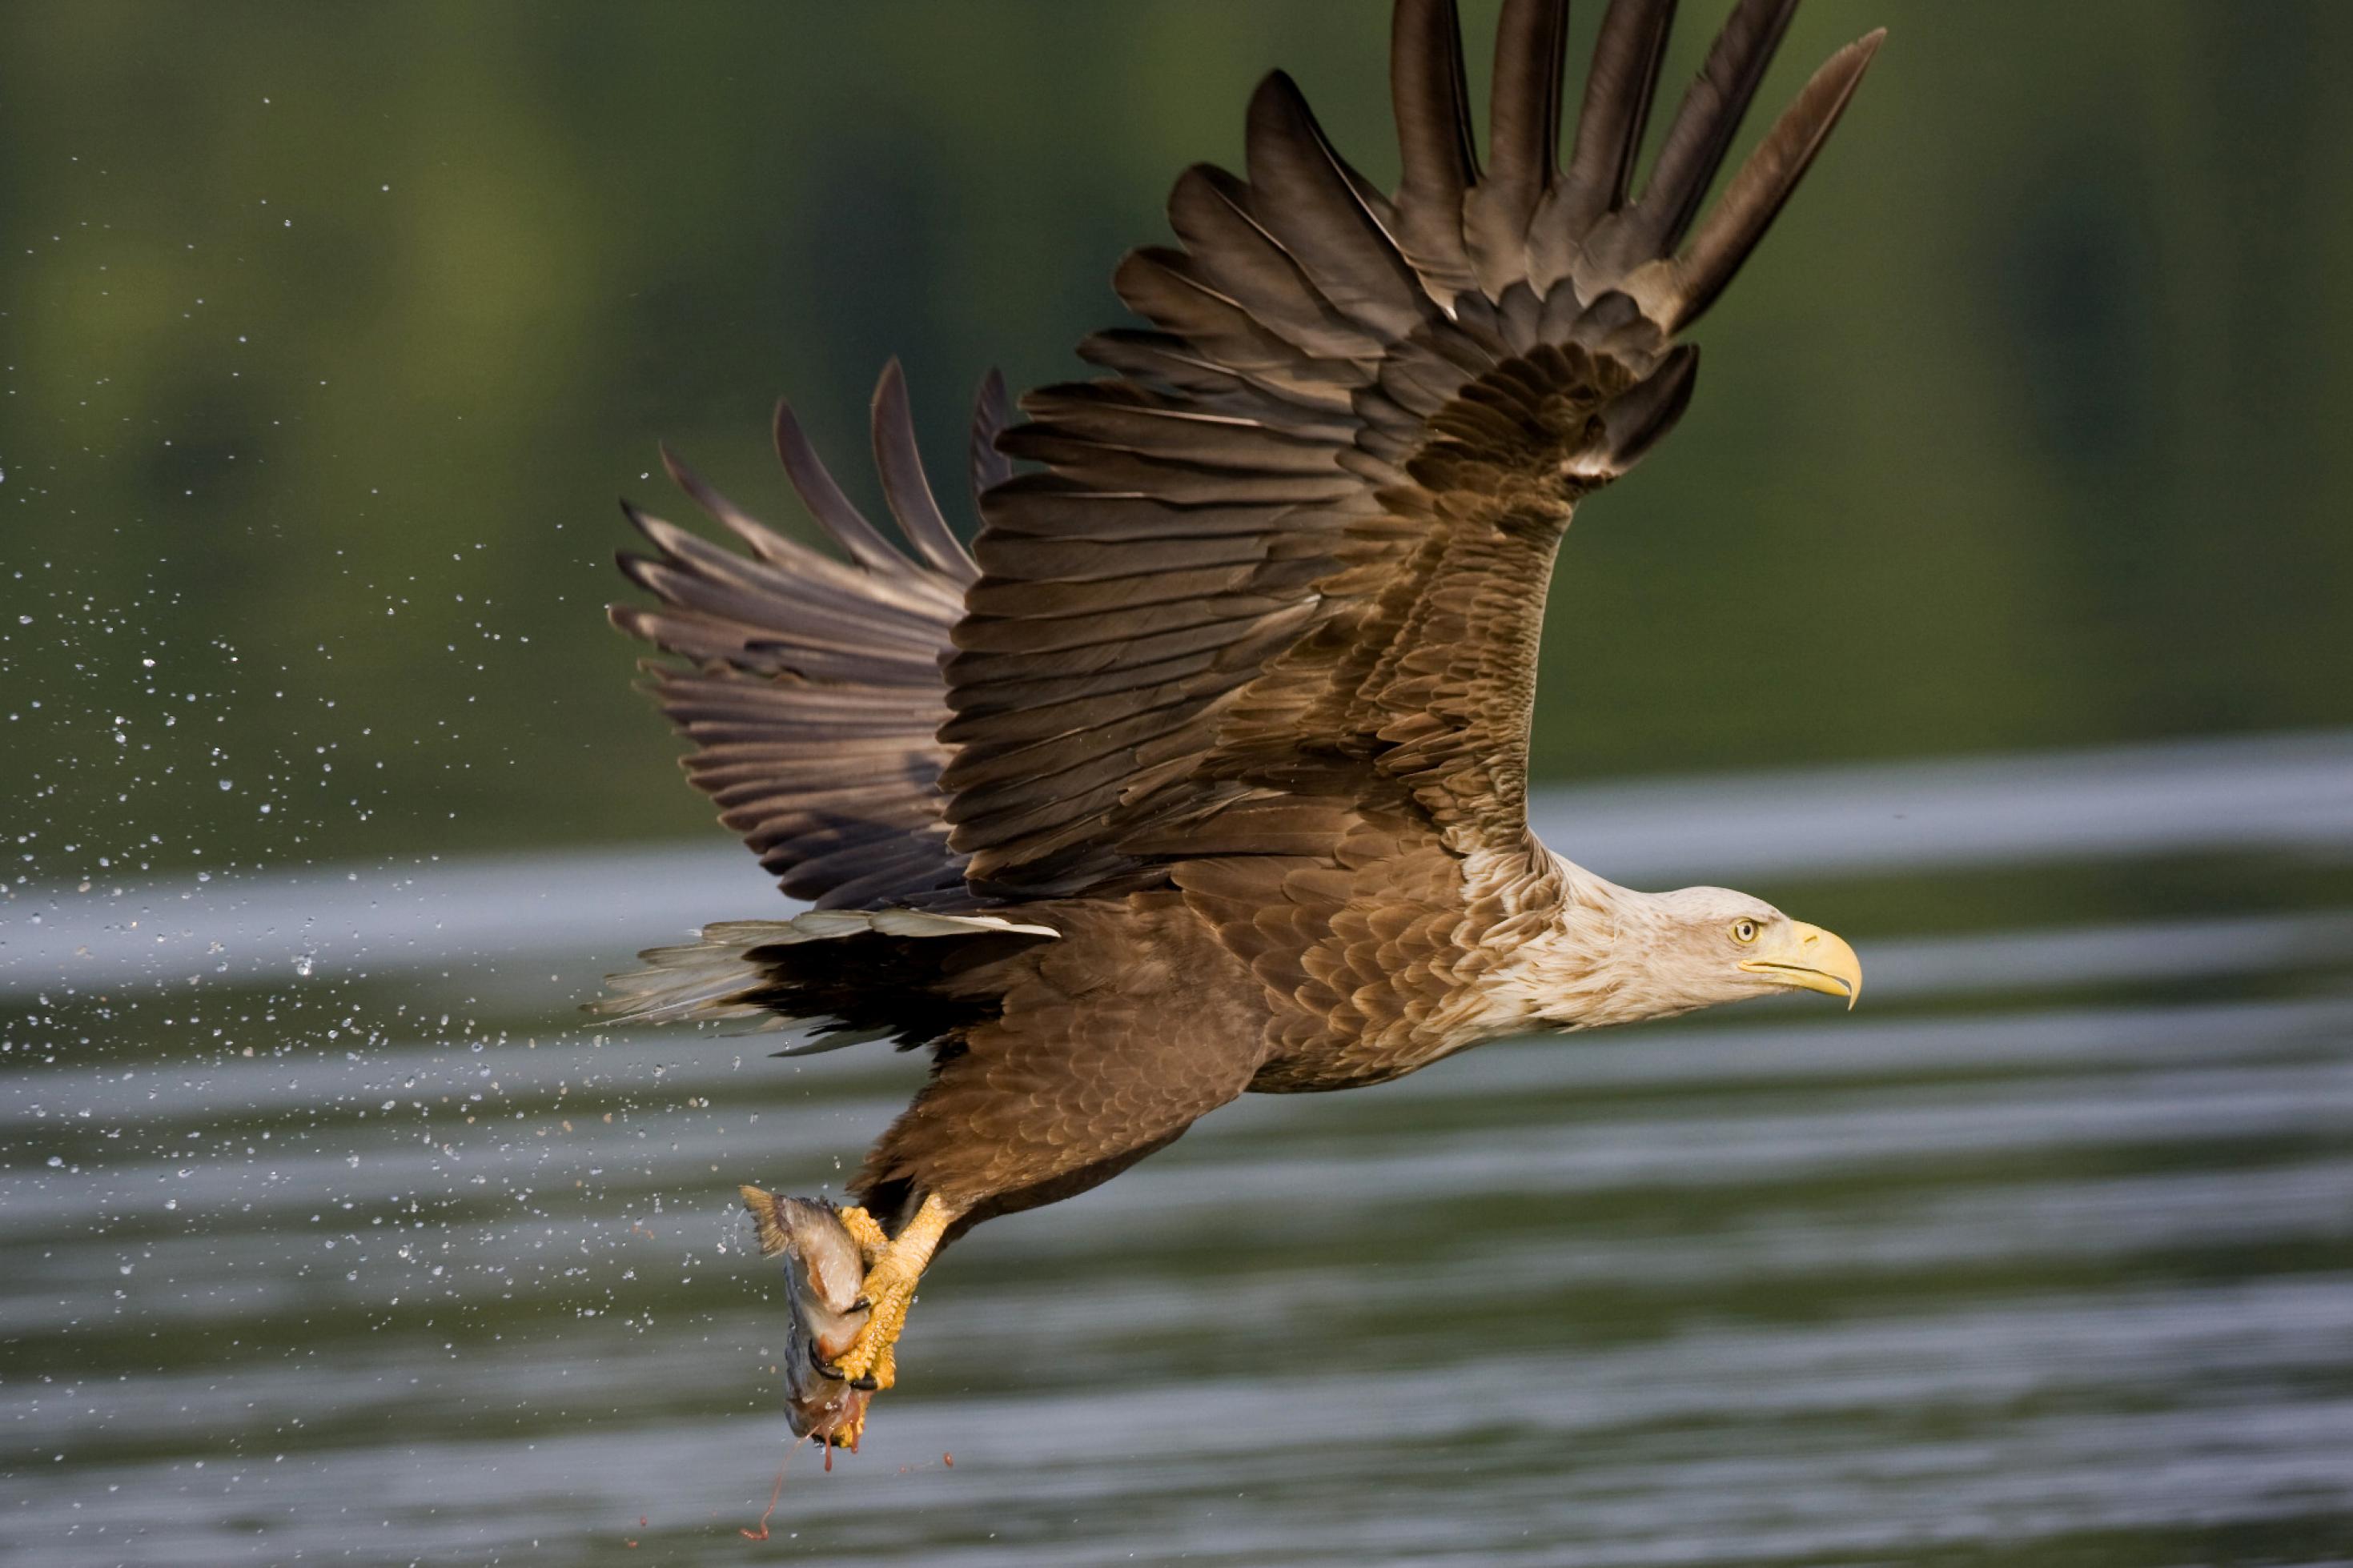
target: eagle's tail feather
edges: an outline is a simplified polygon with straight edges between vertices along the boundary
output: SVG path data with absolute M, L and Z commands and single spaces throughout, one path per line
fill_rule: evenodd
M 903 909 L 871 910 L 811 910 L 787 921 L 741 921 L 708 924 L 694 943 L 647 950 L 638 954 L 649 967 L 607 976 L 607 994 L 584 1010 L 625 1024 L 758 1018 L 765 1029 L 816 1023 L 818 1034 L 780 1054 L 808 1054 L 902 1031 L 894 1016 L 860 1017 L 867 1011 L 803 972 L 791 951 L 804 944 L 861 937 L 906 940 L 992 936 L 1050 939 L 1060 935 L 1054 927 L 986 914 L 954 914 Z M 877 994 L 872 1002 L 887 1011 L 890 997 Z M 855 983 L 840 988 L 855 997 Z

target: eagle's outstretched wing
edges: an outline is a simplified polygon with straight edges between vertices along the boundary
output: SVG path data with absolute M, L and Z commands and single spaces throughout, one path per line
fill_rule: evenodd
M 776 410 L 776 443 L 789 480 L 810 513 L 850 559 L 843 563 L 774 533 L 744 513 L 664 450 L 670 477 L 753 552 L 745 557 L 626 505 L 624 510 L 660 553 L 653 558 L 623 553 L 621 568 L 660 603 L 610 607 L 616 626 L 692 662 L 691 668 L 647 662 L 650 689 L 671 721 L 699 745 L 683 765 L 788 893 L 825 908 L 921 907 L 968 902 L 963 856 L 949 849 L 937 780 L 948 755 L 935 733 L 946 716 L 940 666 L 976 565 L 942 515 L 919 464 L 903 383 L 895 362 L 884 370 L 872 402 L 872 439 L 886 500 L 913 554 L 889 544 L 839 489 L 785 405 Z M 1005 478 L 1009 467 L 992 446 L 1007 416 L 1002 384 L 993 374 L 984 384 L 974 415 L 971 468 L 975 492 Z
M 664 711 L 700 745 L 685 765 L 790 894 L 832 908 L 952 906 L 1150 885 L 1172 858 L 1266 854 L 1328 858 L 1366 805 L 1419 814 L 1461 851 L 1520 841 L 1536 647 L 1552 558 L 1575 499 L 1623 472 L 1673 424 L 1691 394 L 1697 352 L 1672 340 L 1716 298 L 1788 197 L 1855 89 L 1880 35 L 1842 48 L 1815 75 L 1693 232 L 1693 223 L 1797 0 L 1740 0 L 1678 110 L 1640 196 L 1632 178 L 1674 0 L 1613 0 L 1602 23 L 1568 163 L 1558 163 L 1567 0 L 1506 0 L 1498 33 L 1487 169 L 1474 155 L 1453 0 L 1398 0 L 1391 66 L 1403 178 L 1384 198 L 1331 149 L 1288 76 L 1270 75 L 1250 105 L 1246 179 L 1202 165 L 1179 179 L 1169 209 L 1182 247 L 1137 250 L 1118 269 L 1119 293 L 1152 327 L 1097 333 L 1081 350 L 1112 376 L 1030 394 L 1026 425 L 1003 434 L 1002 390 L 991 379 L 975 420 L 971 473 L 985 519 L 973 562 L 942 518 L 919 466 L 896 365 L 877 387 L 873 436 L 886 498 L 913 554 L 892 548 L 841 493 L 782 407 L 776 442 L 795 489 L 850 560 L 839 562 L 764 530 L 665 453 L 673 478 L 752 550 L 746 558 L 630 510 L 660 554 L 622 563 L 661 604 L 612 608 L 616 625 L 694 664 L 648 668 Z M 1006 455 L 1039 460 L 1045 469 L 1010 478 Z
M 1817 73 L 1692 233 L 1704 197 L 1796 2 L 1740 0 L 1679 109 L 1640 195 L 1631 183 L 1673 0 L 1613 0 L 1602 24 L 1569 162 L 1558 163 L 1567 0 L 1506 0 L 1498 37 L 1487 169 L 1474 156 L 1453 0 L 1398 0 L 1392 68 L 1403 176 L 1394 198 L 1379 195 L 1331 148 L 1288 76 L 1270 75 L 1249 108 L 1246 177 L 1198 166 L 1178 180 L 1169 209 L 1182 247 L 1134 251 L 1115 276 L 1121 297 L 1152 325 L 1091 337 L 1080 352 L 1112 376 L 1032 393 L 999 449 L 1045 466 L 990 489 L 948 672 L 950 839 L 976 893 L 1015 899 L 1147 885 L 1168 856 L 1330 855 L 1362 803 L 1420 812 L 1460 850 L 1523 841 L 1526 743 L 1546 582 L 1572 502 L 1628 468 L 1674 423 L 1691 393 L 1696 352 L 1672 340 L 1713 301 L 1758 240 L 1837 120 L 1879 43 L 1875 34 L 1840 51 Z

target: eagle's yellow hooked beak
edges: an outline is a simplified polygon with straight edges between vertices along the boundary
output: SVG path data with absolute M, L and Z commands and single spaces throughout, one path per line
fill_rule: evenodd
M 1757 955 L 1739 963 L 1738 968 L 1765 976 L 1782 984 L 1843 997 L 1851 1009 L 1861 993 L 1862 979 L 1859 958 L 1850 945 L 1835 934 L 1802 921 L 1788 921 L 1786 927 L 1768 932 Z

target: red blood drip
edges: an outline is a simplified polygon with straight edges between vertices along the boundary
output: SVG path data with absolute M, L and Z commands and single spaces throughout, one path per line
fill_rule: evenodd
M 765 1541 L 770 1538 L 768 1521 L 777 1507 L 787 1468 L 793 1455 L 801 1445 L 797 1438 L 787 1449 L 784 1459 L 780 1464 L 768 1504 L 758 1521 L 756 1530 L 739 1528 L 739 1534 L 751 1541 Z

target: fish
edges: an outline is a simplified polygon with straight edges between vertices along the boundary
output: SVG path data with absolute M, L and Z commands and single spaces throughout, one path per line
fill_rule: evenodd
M 739 1189 L 744 1205 L 754 1218 L 762 1256 L 784 1258 L 790 1321 L 784 1370 L 787 1414 L 796 1437 L 816 1437 L 828 1446 L 855 1449 L 872 1393 L 839 1377 L 835 1366 L 866 1324 L 871 1311 L 863 1292 L 867 1265 L 861 1249 L 830 1202 L 782 1196 L 747 1184 Z

